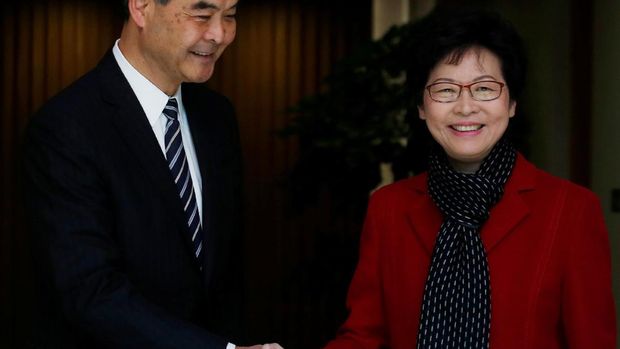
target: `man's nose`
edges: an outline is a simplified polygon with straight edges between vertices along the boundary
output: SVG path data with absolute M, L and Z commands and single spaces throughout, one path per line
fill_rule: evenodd
M 222 42 L 225 36 L 226 29 L 222 20 L 221 15 L 212 17 L 208 27 L 204 35 L 206 39 L 214 42 L 218 44 Z

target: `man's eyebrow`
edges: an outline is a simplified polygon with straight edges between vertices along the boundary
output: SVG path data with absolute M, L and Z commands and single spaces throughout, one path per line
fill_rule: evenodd
M 210 2 L 203 0 L 201 0 L 191 5 L 190 9 L 195 10 L 203 10 L 207 9 L 220 10 L 219 6 Z M 236 2 L 234 5 L 229 8 L 232 9 L 236 8 L 237 4 Z
M 199 10 L 210 9 L 219 10 L 219 7 L 213 3 L 202 0 L 199 1 L 191 5 L 190 9 L 195 10 Z

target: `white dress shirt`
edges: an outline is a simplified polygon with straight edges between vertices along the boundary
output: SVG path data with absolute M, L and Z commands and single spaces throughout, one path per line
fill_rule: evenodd
M 197 204 L 202 223 L 202 180 L 199 169 L 196 155 L 191 134 L 187 120 L 187 115 L 183 105 L 181 85 L 173 96 L 168 96 L 132 66 L 123 55 L 118 45 L 120 40 L 117 40 L 113 48 L 113 54 L 122 72 L 137 98 L 145 113 L 165 158 L 165 128 L 167 119 L 163 112 L 164 108 L 168 102 L 169 98 L 173 97 L 177 99 L 179 112 L 178 117 L 182 136 L 183 146 L 188 160 L 189 168 L 192 180 Z M 226 349 L 234 349 L 237 347 L 233 343 L 228 343 Z
M 168 102 L 169 98 L 177 98 L 179 115 L 178 116 L 184 149 L 187 157 L 199 213 L 202 221 L 202 180 L 199 169 L 192 138 L 187 119 L 187 117 L 182 100 L 182 92 L 180 87 L 173 96 L 168 96 L 157 87 L 133 67 L 126 59 L 122 53 L 118 45 L 119 40 L 117 40 L 113 48 L 113 53 L 115 58 L 144 111 L 165 158 L 165 128 L 167 119 L 163 112 L 164 108 Z

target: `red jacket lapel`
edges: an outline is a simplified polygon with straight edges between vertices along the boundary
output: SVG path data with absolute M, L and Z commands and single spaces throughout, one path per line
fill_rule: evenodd
M 414 194 L 414 198 L 407 218 L 412 231 L 416 236 L 426 252 L 431 256 L 435 243 L 436 238 L 443 219 L 442 215 L 432 200 L 427 189 L 427 173 L 424 173 L 411 179 L 410 183 L 410 187 Z
M 506 185 L 504 195 L 500 201 L 491 211 L 490 217 L 483 227 L 481 235 L 485 248 L 488 253 L 517 226 L 529 213 L 528 205 L 522 200 L 520 192 L 534 189 L 536 168 L 520 154 L 518 154 L 514 170 Z M 429 256 L 432 254 L 437 234 L 443 220 L 442 215 L 428 194 L 427 181 L 427 172 L 411 179 L 409 184 L 414 196 L 408 216 L 408 222 L 412 230 Z
M 535 167 L 530 163 L 519 153 L 511 176 L 506 184 L 504 194 L 502 198 L 499 202 L 491 211 L 489 218 L 483 227 L 481 235 L 487 254 L 510 233 L 529 213 L 529 208 L 527 204 L 521 197 L 521 192 L 534 189 L 536 171 Z

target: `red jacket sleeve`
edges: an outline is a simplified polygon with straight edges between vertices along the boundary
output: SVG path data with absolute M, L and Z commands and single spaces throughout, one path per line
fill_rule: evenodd
M 370 201 L 360 241 L 360 252 L 358 264 L 349 289 L 347 298 L 348 318 L 339 330 L 336 338 L 327 344 L 326 349 L 377 349 L 385 346 L 384 310 L 382 304 L 381 278 L 379 265 L 380 259 L 381 232 L 377 224 L 378 217 L 381 211 L 380 206 L 377 202 L 377 195 L 373 195 Z
M 583 206 L 580 217 L 577 221 L 579 226 L 572 230 L 571 244 L 564 274 L 562 297 L 563 326 L 569 348 L 605 348 L 614 349 L 616 340 L 615 309 L 612 291 L 610 253 L 608 236 L 599 202 L 593 195 L 589 195 L 587 199 L 582 202 Z

